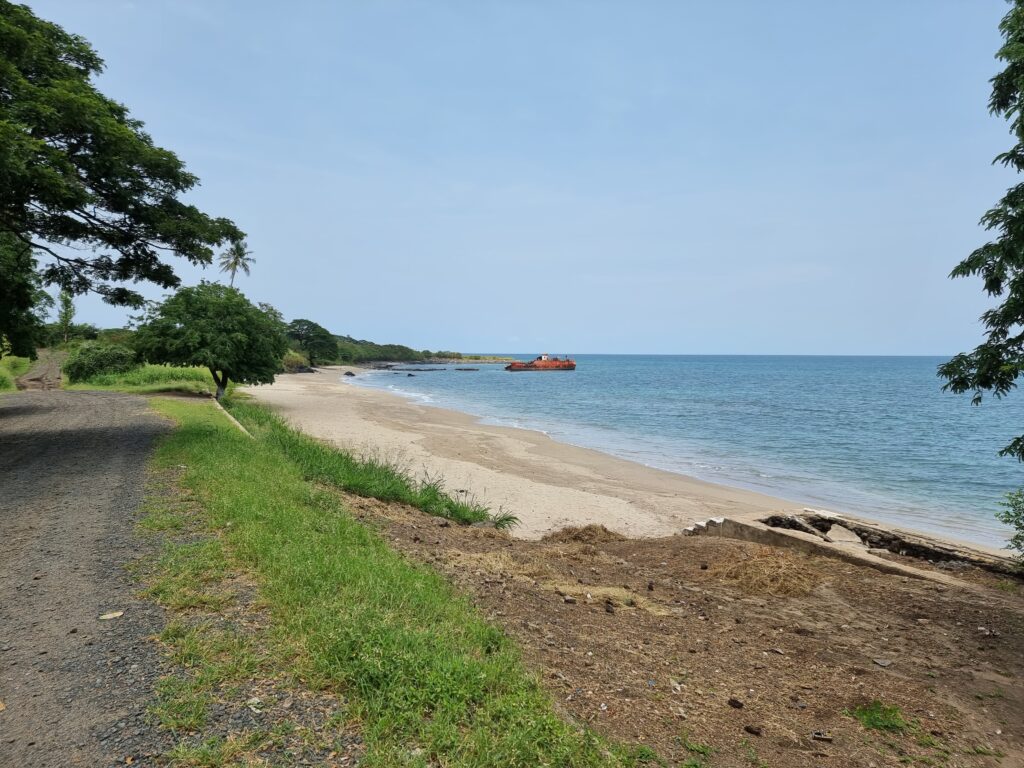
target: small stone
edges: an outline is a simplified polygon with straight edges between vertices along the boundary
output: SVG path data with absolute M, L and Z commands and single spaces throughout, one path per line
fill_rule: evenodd
M 564 595 L 563 598 L 564 602 L 568 604 L 575 604 L 577 601 L 575 597 L 571 595 Z
M 879 658 L 873 660 L 875 664 L 881 667 L 886 668 L 892 665 L 892 661 L 888 659 Z

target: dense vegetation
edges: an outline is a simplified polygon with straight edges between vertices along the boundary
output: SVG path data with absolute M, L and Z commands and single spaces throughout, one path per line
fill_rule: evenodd
M 207 368 L 216 383 L 216 398 L 221 399 L 230 382 L 252 384 L 272 383 L 281 366 L 287 347 L 283 324 L 274 308 L 253 306 L 238 289 L 204 281 L 197 286 L 184 288 L 150 311 L 137 332 L 134 343 L 141 357 L 151 363 Z
M 113 374 L 124 373 L 139 366 L 135 351 L 123 345 L 94 342 L 85 342 L 73 349 L 64 362 L 62 370 L 70 383 L 84 382 L 102 374 Z

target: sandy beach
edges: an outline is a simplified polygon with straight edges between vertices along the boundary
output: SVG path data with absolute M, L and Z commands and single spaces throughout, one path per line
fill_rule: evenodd
M 398 462 L 420 475 L 441 476 L 451 491 L 465 490 L 494 510 L 506 510 L 521 519 L 515 536 L 535 539 L 570 525 L 599 524 L 627 536 L 665 536 L 714 517 L 744 518 L 801 508 L 792 502 L 651 468 L 589 449 L 559 443 L 538 432 L 479 424 L 475 417 L 455 411 L 420 405 L 396 395 L 348 384 L 341 378 L 347 369 L 359 375 L 361 369 L 340 367 L 323 368 L 319 374 L 281 374 L 274 384 L 245 390 L 307 433 L 364 454 L 376 454 Z

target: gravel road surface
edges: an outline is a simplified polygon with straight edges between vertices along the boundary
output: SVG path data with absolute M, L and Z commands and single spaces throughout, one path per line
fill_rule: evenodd
M 167 738 L 147 722 L 146 708 L 162 664 L 149 637 L 163 627 L 162 609 L 138 599 L 123 566 L 139 554 L 141 545 L 132 528 L 143 490 L 145 466 L 156 438 L 170 427 L 137 397 L 122 394 L 39 390 L 0 396 L 0 720 L 0 767 L 147 765 L 170 745 Z M 119 618 L 101 619 L 101 615 L 121 611 Z

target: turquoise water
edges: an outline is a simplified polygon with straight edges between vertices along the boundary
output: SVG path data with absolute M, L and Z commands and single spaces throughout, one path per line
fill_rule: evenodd
M 1016 394 L 973 408 L 967 398 L 944 393 L 934 371 L 944 357 L 645 356 L 580 355 L 576 372 L 511 373 L 491 364 L 476 372 L 439 371 L 415 374 L 376 372 L 355 378 L 357 384 L 389 390 L 426 403 L 474 414 L 489 423 L 541 430 L 557 440 L 596 449 L 654 467 L 767 493 L 801 503 L 857 514 L 990 545 L 1005 545 L 1007 530 L 992 516 L 1005 492 L 1024 485 L 1024 467 L 1013 459 L 997 457 L 997 451 L 1024 428 L 1024 396 Z

